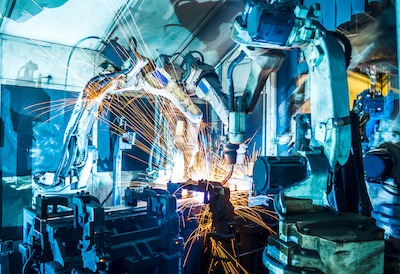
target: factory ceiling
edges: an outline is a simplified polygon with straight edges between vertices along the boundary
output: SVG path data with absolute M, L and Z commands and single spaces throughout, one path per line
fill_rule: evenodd
M 106 41 L 113 38 L 118 37 L 120 43 L 126 45 L 131 37 L 135 37 L 139 44 L 138 50 L 143 55 L 155 59 L 160 55 L 167 55 L 172 56 L 176 53 L 184 53 L 190 50 L 197 50 L 203 53 L 206 62 L 215 66 L 235 46 L 229 35 L 233 20 L 243 9 L 243 0 L 169 0 L 155 1 L 133 0 L 55 0 L 51 1 L 39 0 L 0 0 L 0 10 L 2 14 L 0 32 L 6 34 L 72 46 L 82 39 L 93 36 L 98 37 Z M 321 3 L 321 23 L 331 30 L 345 22 L 350 20 L 352 15 L 362 13 L 369 7 L 364 0 L 343 1 L 335 0 L 324 1 L 316 0 L 303 0 L 304 4 L 308 6 L 314 3 Z M 88 39 L 78 46 L 93 49 L 101 49 L 102 45 L 98 39 Z M 354 32 L 354 27 L 348 26 L 347 32 Z M 365 18 L 370 22 L 373 18 Z
M 76 42 L 85 37 L 92 36 L 104 37 L 109 29 L 114 25 L 113 19 L 118 10 L 123 6 L 125 0 L 119 0 L 105 1 L 105 5 L 99 5 L 97 0 L 58 0 L 54 1 L 32 0 L 25 0 L 11 1 L 3 0 L 4 14 L 10 18 L 5 18 L 2 22 L 1 31 L 7 34 L 32 39 L 73 46 Z M 82 45 L 88 48 L 96 48 L 98 45 L 98 41 L 92 40 Z
M 233 20 L 243 9 L 243 0 L 237 0 L 221 1 L 217 0 L 207 1 L 202 0 L 196 1 L 179 1 L 106 0 L 102 1 L 92 0 L 62 0 L 54 1 L 32 0 L 10 1 L 2 0 L 0 7 L 3 11 L 3 17 L 9 17 L 2 20 L 1 32 L 7 34 L 26 38 L 51 42 L 72 46 L 85 37 L 96 36 L 106 40 L 118 37 L 120 42 L 126 45 L 130 37 L 134 36 L 139 43 L 139 52 L 148 57 L 154 58 L 162 54 L 169 55 L 186 50 L 198 50 L 204 52 L 207 61 L 215 64 L 234 46 L 229 37 L 229 31 Z M 101 45 L 98 40 L 93 39 L 83 42 L 80 46 L 93 49 L 99 49 Z

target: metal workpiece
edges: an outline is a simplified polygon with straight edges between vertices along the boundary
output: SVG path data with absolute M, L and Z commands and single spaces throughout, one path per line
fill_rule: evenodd
M 269 237 L 268 247 L 265 248 L 263 255 L 263 264 L 273 273 L 366 273 L 383 273 L 384 251 L 383 230 L 376 227 L 372 219 L 359 215 L 351 213 L 346 213 L 334 214 L 326 212 L 322 209 L 318 212 L 293 216 L 284 220 L 280 220 L 279 228 L 279 235 Z
M 287 199 L 298 199 L 299 204 L 304 202 L 308 204 L 311 201 L 313 205 L 330 207 L 327 197 L 328 189 L 331 177 L 329 164 L 324 154 L 321 152 L 313 151 L 315 152 L 305 152 L 299 153 L 307 160 L 307 178 L 297 183 L 291 185 L 283 189 L 275 198 L 274 204 L 280 205 L 276 208 L 281 214 L 288 215 L 293 210 L 303 210 L 303 212 L 307 212 L 308 206 L 305 205 L 298 208 L 290 207 L 286 202 Z M 288 174 L 284 175 L 288 177 Z
M 234 208 L 230 200 L 230 191 L 229 187 L 223 186 L 221 183 L 217 182 L 202 180 L 197 181 L 199 182 L 192 181 L 185 183 L 168 183 L 167 187 L 169 192 L 172 193 L 178 197 L 182 197 L 181 193 L 183 189 L 200 192 L 204 192 L 204 204 L 209 204 L 212 215 L 212 224 L 215 230 L 215 233 L 223 235 L 230 235 L 234 232 L 235 226 L 233 219 L 234 219 Z
M 183 240 L 179 235 L 179 216 L 176 210 L 176 199 L 164 190 L 146 188 L 142 192 L 131 189 L 125 194 L 130 205 L 105 208 L 100 205 L 98 199 L 86 193 L 81 193 L 73 195 L 48 197 L 38 196 L 36 210 L 30 209 L 24 209 L 24 239 L 19 249 L 22 255 L 24 263 L 31 273 L 63 273 L 76 271 L 80 273 L 143 273 L 147 271 L 158 271 L 158 273 L 178 273 L 183 246 Z M 140 205 L 140 200 L 146 203 Z

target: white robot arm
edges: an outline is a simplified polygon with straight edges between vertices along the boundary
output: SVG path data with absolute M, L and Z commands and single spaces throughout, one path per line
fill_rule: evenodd
M 295 48 L 300 48 L 309 67 L 309 79 L 311 107 L 311 126 L 312 130 L 311 147 L 311 152 L 304 152 L 304 157 L 308 158 L 310 174 L 307 179 L 283 189 L 276 201 L 280 201 L 282 197 L 289 197 L 295 199 L 311 200 L 313 205 L 328 206 L 327 196 L 329 181 L 333 179 L 328 174 L 333 174 L 338 166 L 344 164 L 347 160 L 350 152 L 351 140 L 349 100 L 347 83 L 346 64 L 348 65 L 348 46 L 345 39 L 336 34 L 326 31 L 316 20 L 320 13 L 318 5 L 313 5 L 309 9 L 303 6 L 296 6 L 296 1 L 276 1 L 272 4 L 268 4 L 262 1 L 248 1 L 242 16 L 235 20 L 231 35 L 233 40 L 239 44 L 249 57 L 256 62 L 260 58 L 252 53 L 264 51 L 267 56 Z M 253 175 L 257 189 L 257 183 L 264 184 L 263 178 L 266 174 L 260 174 L 266 171 L 261 160 L 256 166 Z M 230 132 L 239 127 L 241 119 L 234 119 L 230 128 Z M 263 68 L 268 73 L 268 66 L 278 70 L 279 65 L 275 66 L 273 62 L 267 63 Z M 281 202 L 280 213 L 286 213 L 286 208 L 282 200 Z M 244 114 L 235 112 L 229 115 L 243 116 Z M 254 96 L 249 92 L 250 98 Z
M 94 155 L 94 150 L 89 144 L 90 135 L 94 123 L 98 117 L 102 110 L 103 101 L 109 96 L 116 92 L 118 88 L 126 84 L 127 80 L 137 75 L 147 62 L 140 60 L 131 69 L 121 72 L 100 75 L 93 78 L 89 81 L 78 98 L 64 134 L 63 145 L 60 161 L 55 171 L 36 174 L 34 177 L 34 182 L 40 189 L 45 189 L 46 193 L 57 192 L 69 188 L 72 190 L 77 189 L 84 189 L 90 174 Z
M 172 77 L 162 68 L 154 68 L 149 71 L 148 60 L 136 54 L 134 58 L 128 60 L 128 62 L 136 64 L 127 69 L 113 73 L 103 74 L 92 78 L 87 84 L 78 98 L 64 134 L 63 147 L 60 161 L 55 171 L 39 173 L 34 176 L 34 182 L 38 192 L 44 191 L 48 194 L 61 192 L 67 192 L 85 189 L 91 170 L 95 154 L 94 148 L 89 145 L 90 136 L 94 123 L 103 109 L 102 104 L 107 97 L 113 94 L 117 94 L 125 96 L 132 96 L 143 94 L 143 92 L 165 97 L 175 105 L 193 125 L 196 140 L 194 140 L 192 146 L 194 155 L 197 151 L 197 133 L 199 123 L 202 121 L 202 112 L 192 101 L 187 93 L 183 91 Z M 115 44 L 111 47 L 115 48 Z

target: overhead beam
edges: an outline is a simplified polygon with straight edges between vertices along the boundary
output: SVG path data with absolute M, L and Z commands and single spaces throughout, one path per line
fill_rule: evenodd
M 197 36 L 209 22 L 214 16 L 219 9 L 225 4 L 226 0 L 222 0 L 224 1 L 219 1 L 207 15 L 202 21 L 193 31 L 190 35 L 181 45 L 178 49 L 177 51 L 178 53 L 182 53 Z M 176 57 L 171 61 L 174 62 L 178 57 L 179 56 L 174 56 Z
M 1 5 L 5 7 L 0 15 L 0 33 L 3 33 L 3 23 L 5 18 L 10 18 L 16 4 L 16 0 L 11 0 L 13 1 L 1 1 L 4 3 Z

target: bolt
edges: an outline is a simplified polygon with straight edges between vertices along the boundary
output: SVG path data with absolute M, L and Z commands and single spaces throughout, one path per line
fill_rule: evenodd
M 334 122 L 335 127 L 336 126 L 342 126 L 346 123 L 345 122 L 343 119 L 339 118 Z

